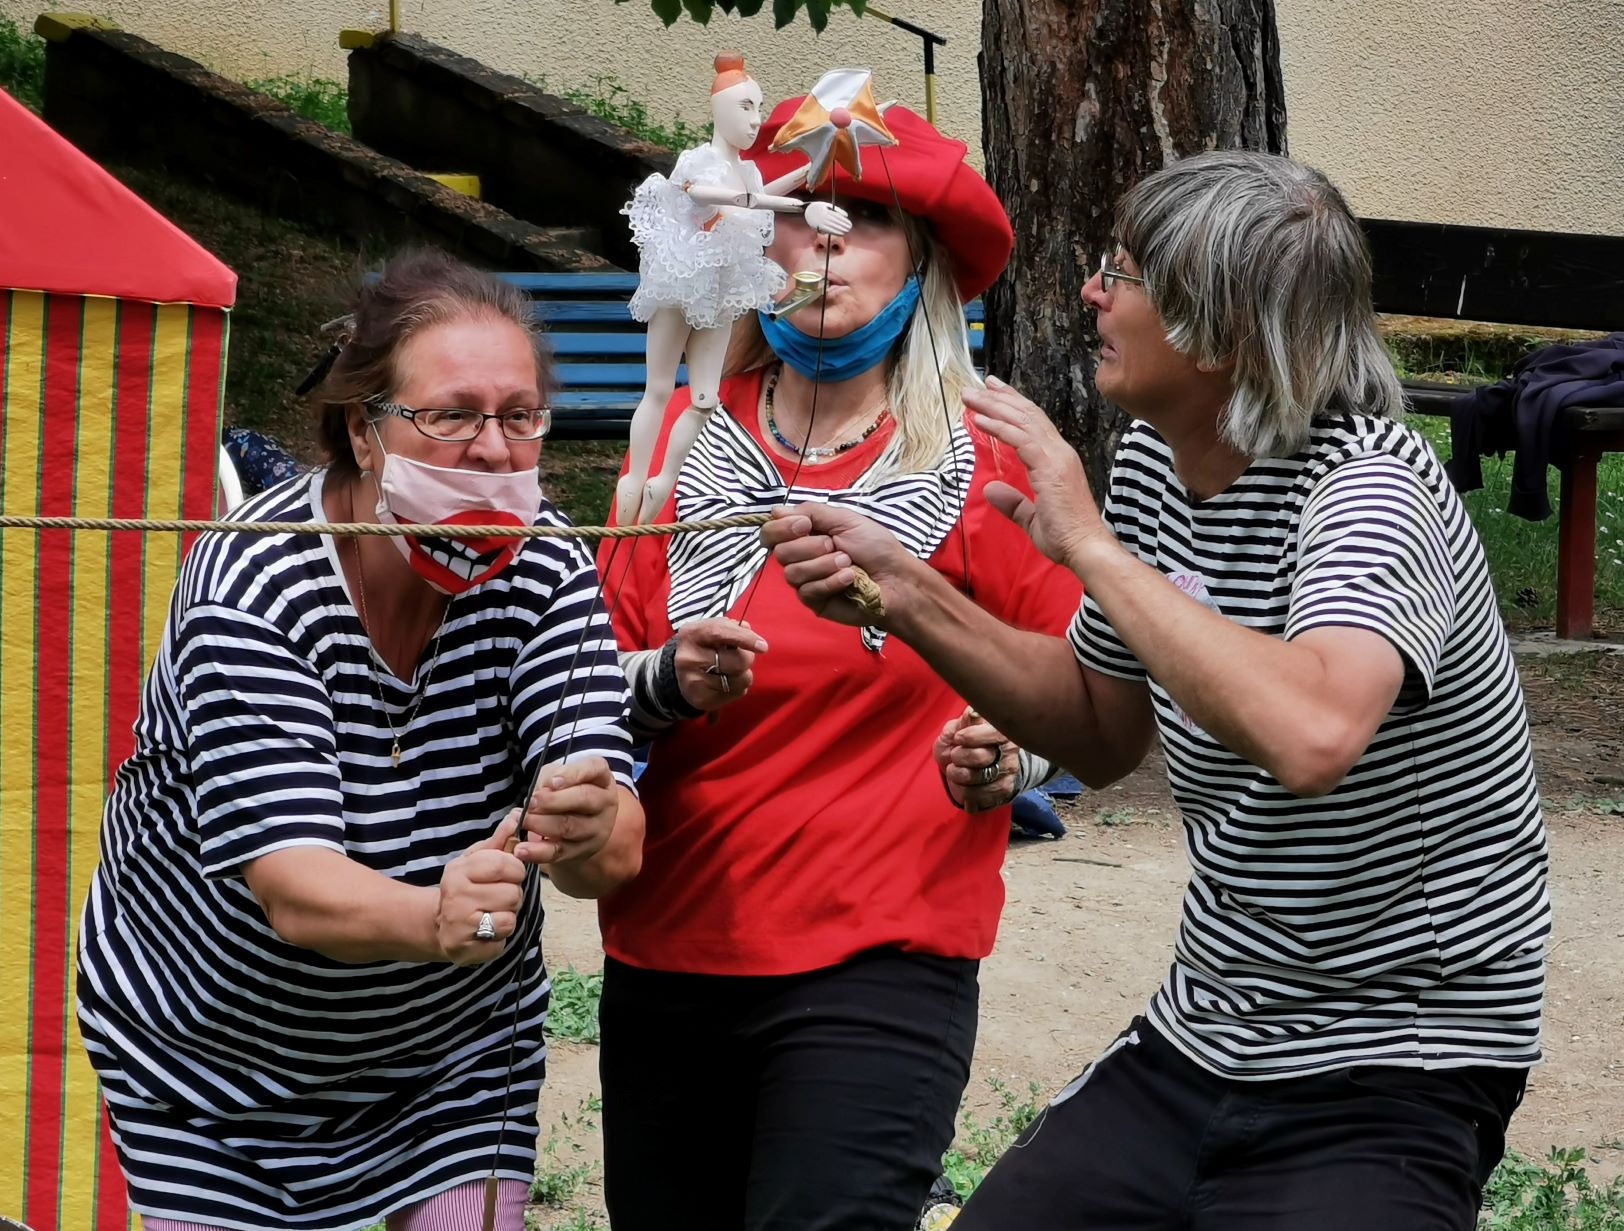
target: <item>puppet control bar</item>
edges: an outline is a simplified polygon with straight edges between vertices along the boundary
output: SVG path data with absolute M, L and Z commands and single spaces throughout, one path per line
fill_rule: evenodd
M 934 125 L 936 121 L 936 85 L 935 48 L 946 44 L 947 38 L 909 21 L 892 15 L 869 3 L 864 9 L 864 15 L 878 18 L 921 38 L 924 58 L 926 119 Z

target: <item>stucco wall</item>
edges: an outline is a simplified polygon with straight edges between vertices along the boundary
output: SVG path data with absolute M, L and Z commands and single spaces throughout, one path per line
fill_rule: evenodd
M 1624 234 L 1624 3 L 1606 0 L 1277 0 L 1293 153 L 1330 173 L 1365 216 Z M 657 116 L 705 117 L 711 56 L 718 47 L 740 47 L 770 96 L 805 89 L 823 68 L 854 63 L 874 68 L 878 95 L 924 109 L 919 40 L 885 23 L 837 9 L 821 38 L 803 24 L 775 33 L 768 18 L 717 18 L 705 29 L 685 20 L 666 30 L 642 0 L 401 0 L 402 26 L 504 70 L 581 86 L 600 74 L 616 77 Z M 335 33 L 343 26 L 382 26 L 387 0 L 98 0 L 94 8 L 130 30 L 232 75 L 250 77 L 297 70 L 341 80 L 345 72 Z M 978 69 L 980 0 L 892 0 L 887 9 L 937 30 L 950 40 L 938 53 L 939 117 L 944 128 L 977 146 L 979 140 Z M 0 0 L 0 11 L 31 22 L 38 0 Z

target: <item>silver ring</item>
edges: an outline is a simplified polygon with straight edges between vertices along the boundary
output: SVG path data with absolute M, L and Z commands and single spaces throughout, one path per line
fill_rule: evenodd
M 482 941 L 491 941 L 497 938 L 492 914 L 488 912 L 482 912 L 474 935 L 476 939 Z
M 993 762 L 982 769 L 980 777 L 980 784 L 989 785 L 996 781 L 1001 773 L 1000 760 L 996 758 Z

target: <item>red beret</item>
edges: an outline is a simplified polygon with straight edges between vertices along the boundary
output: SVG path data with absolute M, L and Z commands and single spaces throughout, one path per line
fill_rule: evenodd
M 837 205 L 842 196 L 893 205 L 893 187 L 904 211 L 927 220 L 950 255 L 959 294 L 966 303 L 986 290 L 1006 266 L 1013 248 L 1013 230 L 1001 202 L 982 176 L 965 162 L 966 143 L 945 137 L 928 121 L 899 104 L 885 111 L 885 122 L 899 142 L 895 147 L 863 146 L 860 152 L 863 177 L 859 180 L 834 163 Z M 798 151 L 770 152 L 769 145 L 803 100 L 793 97 L 776 106 L 749 153 L 767 183 L 804 165 L 806 156 Z

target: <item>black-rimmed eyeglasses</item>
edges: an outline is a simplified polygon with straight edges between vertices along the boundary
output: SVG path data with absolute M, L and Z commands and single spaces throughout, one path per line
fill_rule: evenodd
M 1142 287 L 1146 285 L 1146 280 L 1140 276 L 1129 274 L 1121 268 L 1114 253 L 1102 254 L 1099 270 L 1102 290 L 1109 292 L 1113 290 L 1117 282 L 1124 282 Z
M 480 436 L 488 420 L 495 420 L 506 439 L 512 442 L 534 442 L 542 439 L 548 434 L 551 424 L 550 407 L 516 408 L 490 413 L 460 408 L 414 408 L 390 402 L 369 402 L 368 407 L 377 415 L 394 415 L 410 421 L 422 435 L 441 442 L 469 442 Z

